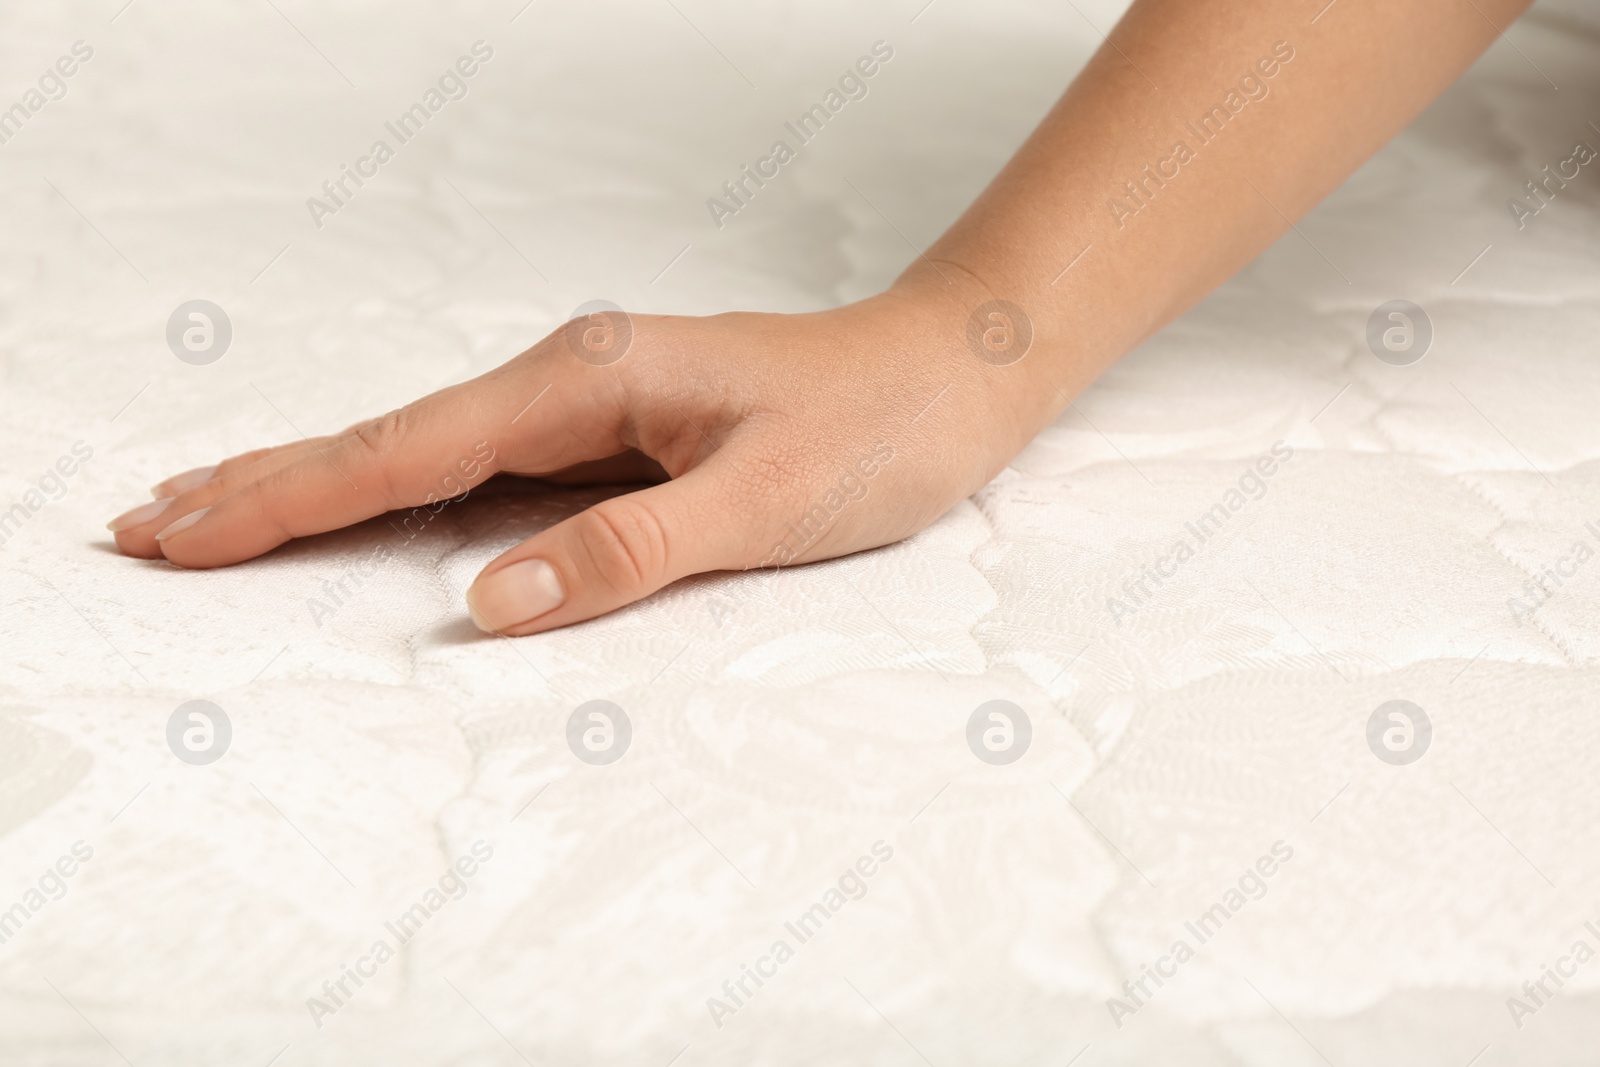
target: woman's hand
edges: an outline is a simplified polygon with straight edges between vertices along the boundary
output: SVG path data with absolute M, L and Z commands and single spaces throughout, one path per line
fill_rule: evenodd
M 1234 0 L 1136 0 L 1106 43 L 991 186 L 887 294 L 823 314 L 578 319 L 500 369 L 336 436 L 248 454 L 157 487 L 169 500 L 135 509 L 111 523 L 123 552 L 199 568 L 239 562 L 297 537 L 456 496 L 495 473 L 611 478 L 648 469 L 671 480 L 600 504 L 531 538 L 490 563 L 466 594 L 476 622 L 485 629 L 521 635 L 596 617 L 698 571 L 787 565 L 884 545 L 920 529 L 986 481 L 1099 372 L 1248 262 L 1406 123 L 1468 65 L 1530 0 L 1423 0 L 1389 5 L 1240 5 Z
M 879 298 L 811 315 L 728 314 L 705 319 L 603 313 L 574 320 L 498 369 L 335 435 L 253 452 L 168 480 L 153 491 L 162 500 L 136 508 L 109 524 L 123 553 L 201 569 L 240 562 L 295 538 L 338 528 L 390 511 L 440 504 L 501 472 L 567 481 L 670 480 L 604 501 L 524 541 L 488 564 L 465 595 L 474 621 L 485 630 L 520 636 L 586 620 L 631 603 L 688 574 L 810 562 L 891 543 L 921 529 L 991 478 L 1038 427 L 1018 414 L 1038 405 L 1018 402 L 1018 368 L 980 360 L 968 346 L 967 321 L 986 295 L 959 271 L 949 267 L 929 284 L 911 280 Z M 1007 344 L 1004 328 L 991 334 L 990 344 Z

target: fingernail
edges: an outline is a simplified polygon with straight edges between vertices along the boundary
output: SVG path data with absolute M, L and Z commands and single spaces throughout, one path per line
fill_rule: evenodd
M 566 597 L 559 577 L 552 566 L 544 560 L 531 559 L 515 563 L 481 577 L 467 590 L 466 599 L 473 622 L 485 632 L 497 632 L 532 620 L 560 606 Z
M 105 525 L 108 530 L 115 533 L 144 524 L 156 518 L 172 504 L 172 497 L 166 497 L 134 508 L 118 516 Z
M 150 490 L 152 495 L 159 498 L 174 496 L 205 483 L 210 480 L 217 468 L 216 464 L 194 469 L 175 475 L 156 485 Z
M 166 539 L 192 527 L 204 517 L 212 508 L 206 507 L 190 513 L 176 520 L 158 533 L 155 538 L 158 542 Z

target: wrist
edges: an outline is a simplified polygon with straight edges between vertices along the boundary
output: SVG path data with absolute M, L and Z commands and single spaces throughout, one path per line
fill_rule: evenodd
M 1006 427 L 1004 463 L 1061 413 L 1099 370 L 1080 338 L 1067 329 L 1061 303 L 1043 298 L 1036 288 L 989 272 L 973 271 L 958 260 L 931 255 L 915 260 L 883 295 L 911 308 L 938 332 L 953 364 L 986 399 L 991 425 Z

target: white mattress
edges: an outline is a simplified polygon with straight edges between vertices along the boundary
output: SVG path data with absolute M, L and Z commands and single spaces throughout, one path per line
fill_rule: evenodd
M 483 562 L 596 494 L 480 494 L 445 513 L 329 618 L 307 604 L 390 533 L 381 520 L 209 574 L 119 558 L 99 526 L 161 476 L 266 442 L 332 430 L 498 364 L 595 297 L 654 312 L 821 308 L 877 290 L 975 194 L 1094 48 L 1116 5 L 846 4 L 456 2 L 404 13 L 369 4 L 26 3 L 0 14 L 5 106 L 80 38 L 95 54 L 1 149 L 0 508 L 10 508 L 79 440 L 92 456 L 0 546 L 0 910 L 22 903 L 26 920 L 0 947 L 0 1059 L 9 1064 L 978 1064 L 1582 1064 L 1600 1036 L 1600 960 L 1515 1021 L 1506 1001 L 1600 927 L 1598 563 L 1586 562 L 1525 619 L 1507 601 L 1600 525 L 1599 187 L 1592 168 L 1519 232 L 1505 199 L 1580 138 L 1600 146 L 1600 29 L 1592 5 L 1541 5 L 1418 122 L 1250 269 L 1114 369 L 987 488 L 903 545 L 771 576 L 709 576 L 582 627 L 513 641 L 480 637 L 464 618 L 461 592 Z M 717 229 L 703 202 L 880 38 L 896 57 L 761 198 Z M 454 101 L 319 230 L 304 203 L 480 38 L 495 54 Z M 1133 615 L 1115 620 L 1107 607 L 1280 439 L 1294 457 Z M 493 857 L 331 1016 L 308 1007 L 479 840 Z M 1371 309 L 1397 297 L 1425 307 L 1437 337 L 1419 364 L 1382 364 L 1362 339 Z M 162 332 L 173 307 L 201 297 L 227 309 L 233 346 L 208 367 L 173 359 Z M 626 709 L 634 739 L 611 766 L 580 763 L 564 740 L 571 710 L 595 698 Z M 1424 707 L 1434 734 L 1421 760 L 1393 767 L 1368 750 L 1367 719 L 1393 698 Z M 232 746 L 208 767 L 179 762 L 164 734 L 175 707 L 213 700 L 232 722 Z M 1034 733 L 1023 759 L 990 766 L 966 747 L 968 716 L 996 698 L 1024 708 Z M 1277 842 L 1292 855 L 1204 946 L 1185 931 Z M 877 843 L 892 854 L 804 945 L 787 929 Z M 1107 1003 L 1183 937 L 1197 953 L 1130 1015 Z M 716 1019 L 708 1003 L 782 939 L 795 954 Z M 59 901 L 28 894 L 81 841 Z

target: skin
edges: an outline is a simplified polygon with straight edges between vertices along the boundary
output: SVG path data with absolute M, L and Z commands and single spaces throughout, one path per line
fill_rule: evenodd
M 499 472 L 569 482 L 653 481 L 542 531 L 488 563 L 466 595 L 479 627 L 508 635 L 532 634 L 606 614 L 689 574 L 809 562 L 890 544 L 920 530 L 987 482 L 1109 364 L 1187 309 L 1262 251 L 1439 95 L 1527 6 L 1526 0 L 1341 0 L 1248 5 L 1232 0 L 1139 0 L 1012 160 L 964 215 L 884 293 L 834 310 L 805 315 L 603 316 L 563 328 L 489 373 L 332 436 L 249 453 L 155 487 L 165 506 L 147 504 L 110 524 L 123 553 L 203 569 L 248 560 L 289 540 L 456 495 Z M 1187 129 L 1234 90 L 1246 103 L 1209 142 Z M 1195 153 L 1181 165 L 1170 161 L 1180 139 Z M 1021 311 L 980 311 L 997 299 Z M 1145 194 L 1136 201 L 1123 182 L 1142 182 Z M 810 513 L 815 536 L 797 531 Z

